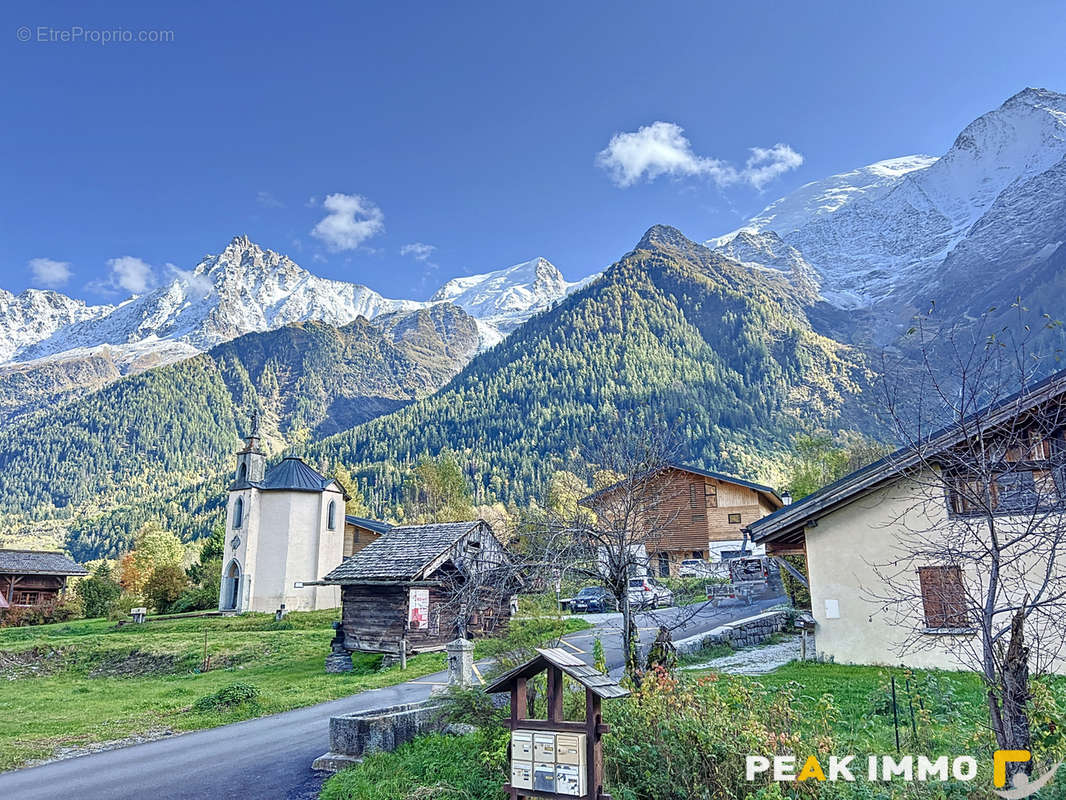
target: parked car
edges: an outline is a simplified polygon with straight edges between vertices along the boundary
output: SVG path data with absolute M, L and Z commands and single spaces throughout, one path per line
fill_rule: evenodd
M 629 579 L 628 594 L 630 606 L 642 609 L 650 608 L 667 607 L 673 604 L 674 597 L 672 591 L 646 577 Z
M 601 587 L 584 587 L 572 599 L 570 603 L 571 610 L 575 612 L 604 613 L 613 607 L 614 603 L 609 594 Z
M 718 574 L 718 572 L 713 565 L 702 559 L 692 559 L 682 560 L 679 567 L 679 577 L 712 577 Z

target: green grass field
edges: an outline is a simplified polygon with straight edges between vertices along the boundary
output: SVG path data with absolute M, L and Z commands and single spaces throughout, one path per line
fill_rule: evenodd
M 184 731 L 210 727 L 260 715 L 275 713 L 409 680 L 445 668 L 443 653 L 425 654 L 410 658 L 407 669 L 379 670 L 381 656 L 355 654 L 355 672 L 345 675 L 326 675 L 323 665 L 333 633 L 329 624 L 338 617 L 335 611 L 292 613 L 281 623 L 266 615 L 174 619 L 118 628 L 111 622 L 96 620 L 0 630 L 0 770 L 51 756 L 59 749 L 118 739 L 159 728 Z M 259 701 L 222 711 L 197 712 L 190 709 L 195 701 L 233 683 L 251 684 L 260 691 Z M 202 672 L 205 638 L 211 668 Z
M 381 668 L 381 655 L 353 654 L 354 672 L 344 675 L 325 674 L 324 663 L 339 610 L 291 613 L 280 623 L 267 614 L 248 614 L 237 617 L 182 617 L 120 627 L 101 619 L 31 627 L 0 629 L 0 771 L 54 755 L 59 751 L 163 729 L 185 731 L 211 727 L 262 715 L 276 713 L 414 679 L 446 668 L 444 653 L 423 654 L 410 658 L 406 670 Z M 516 624 L 507 639 L 477 641 L 475 653 L 479 658 L 493 655 L 515 644 L 530 646 L 589 625 L 580 619 L 553 620 L 543 618 Z M 191 707 L 198 700 L 236 682 L 256 687 L 259 700 L 221 710 L 197 711 Z M 210 667 L 204 672 L 205 641 Z

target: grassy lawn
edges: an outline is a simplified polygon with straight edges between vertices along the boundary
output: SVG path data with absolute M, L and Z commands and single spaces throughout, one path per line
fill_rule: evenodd
M 445 669 L 444 653 L 422 654 L 409 659 L 407 669 L 380 669 L 381 655 L 353 654 L 354 672 L 344 675 L 326 675 L 324 665 L 338 609 L 316 612 L 293 612 L 282 623 L 265 614 L 248 614 L 237 617 L 191 617 L 160 620 L 117 628 L 113 622 L 93 620 L 0 630 L 0 770 L 13 768 L 32 760 L 50 757 L 61 749 L 114 740 L 159 729 L 185 731 L 211 727 L 261 715 L 272 714 L 410 680 Z M 515 624 L 514 638 L 476 641 L 475 652 L 479 658 L 502 655 L 515 637 L 528 647 L 564 633 L 589 627 L 583 619 L 537 619 Z M 237 682 L 257 688 L 259 700 L 220 710 L 198 711 L 191 707 L 198 700 Z M 202 671 L 206 640 L 209 670 Z
M 0 630 L 0 769 L 9 769 L 31 760 L 51 756 L 58 749 L 117 739 L 159 728 L 183 731 L 211 727 L 260 715 L 275 713 L 409 680 L 445 668 L 443 653 L 425 654 L 410 658 L 407 670 L 379 670 L 381 656 L 355 654 L 355 672 L 345 675 L 327 675 L 323 668 L 337 611 L 293 613 L 279 624 L 269 615 L 175 619 L 116 629 L 113 622 L 95 620 Z M 190 708 L 197 700 L 233 683 L 251 684 L 260 691 L 259 701 L 220 711 L 196 712 Z M 206 634 L 210 670 L 201 672 Z

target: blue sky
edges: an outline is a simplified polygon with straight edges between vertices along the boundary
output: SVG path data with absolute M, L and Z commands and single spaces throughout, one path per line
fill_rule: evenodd
M 172 3 L 5 3 L 0 12 L 3 178 L 0 212 L 0 286 L 12 291 L 48 284 L 93 302 L 108 301 L 163 280 L 169 263 L 186 270 L 242 232 L 324 276 L 364 283 L 389 296 L 423 298 L 448 277 L 500 267 L 542 255 L 573 279 L 600 270 L 628 250 L 651 224 L 668 222 L 697 240 L 726 232 L 770 201 L 803 183 L 881 159 L 918 152 L 941 154 L 965 124 L 1029 84 L 1066 92 L 1066 17 L 1057 3 L 709 3 L 582 3 Z M 53 42 L 78 26 L 85 31 L 169 31 L 170 42 Z

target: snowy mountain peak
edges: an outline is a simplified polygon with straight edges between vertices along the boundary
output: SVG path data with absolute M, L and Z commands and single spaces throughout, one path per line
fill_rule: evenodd
M 219 254 L 205 256 L 193 270 L 176 270 L 168 284 L 114 306 L 91 307 L 58 293 L 29 290 L 16 297 L 4 291 L 0 296 L 0 362 L 79 357 L 103 347 L 120 368 L 181 359 L 247 333 L 271 330 L 296 322 L 315 320 L 338 326 L 348 324 L 360 316 L 370 319 L 395 312 L 411 312 L 444 302 L 455 303 L 476 319 L 484 348 L 492 345 L 532 314 L 546 308 L 585 282 L 568 283 L 550 261 L 539 257 L 498 271 L 451 280 L 428 302 L 386 298 L 361 284 L 325 279 L 308 272 L 285 255 L 260 246 L 245 235 L 235 236 Z
M 866 308 L 890 301 L 904 305 L 936 283 L 939 267 L 964 244 L 987 263 L 992 254 L 1013 252 L 1020 259 L 1059 239 L 1060 225 L 1056 215 L 1064 188 L 1056 176 L 1066 156 L 1066 95 L 1043 89 L 1026 89 L 967 125 L 942 157 L 910 156 L 880 162 L 808 184 L 769 205 L 740 229 L 706 243 L 722 250 L 743 250 L 749 264 L 780 268 L 767 241 L 732 244 L 742 231 L 756 233 L 775 232 L 815 272 L 824 300 L 842 309 Z
M 508 332 L 536 313 L 545 310 L 590 279 L 569 284 L 557 268 L 546 259 L 539 257 L 507 268 L 482 274 L 461 277 L 450 280 L 433 295 L 430 302 L 450 302 L 462 308 L 476 318 L 492 325 L 502 332 Z

